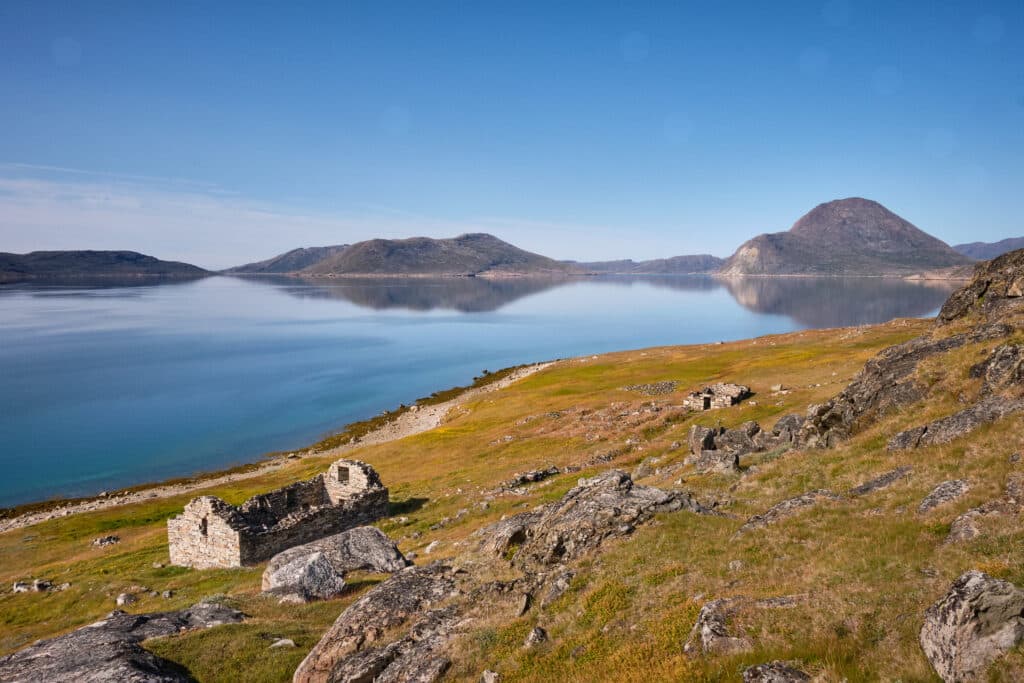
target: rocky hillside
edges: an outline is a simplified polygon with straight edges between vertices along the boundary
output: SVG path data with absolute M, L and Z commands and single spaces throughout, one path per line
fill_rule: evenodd
M 349 245 L 332 245 L 334 246 L 300 248 L 294 249 L 266 260 L 234 267 L 223 271 L 230 274 L 287 274 L 304 270 L 338 254 L 347 249 Z
M 598 274 L 645 275 L 679 275 L 704 274 L 716 272 L 724 263 L 723 259 L 707 254 L 687 255 L 637 262 L 629 259 L 613 261 L 591 262 L 580 262 L 568 261 L 567 263 L 587 273 Z
M 343 445 L 345 456 L 371 462 L 391 491 L 391 512 L 371 534 L 375 551 L 349 541 L 319 542 L 247 569 L 201 570 L 168 567 L 165 519 L 179 512 L 190 496 L 156 499 L 51 520 L 0 534 L 0 580 L 15 588 L 0 595 L 0 635 L 0 679 L 85 679 L 89 661 L 130 681 L 158 671 L 164 680 L 371 681 L 1024 681 L 1024 315 L 1024 250 L 979 266 L 974 279 L 949 297 L 936 320 L 899 320 L 877 326 L 807 331 L 722 344 L 651 349 L 560 361 L 516 384 L 458 405 L 437 429 L 388 443 Z M 201 490 L 233 502 L 316 474 L 337 457 L 335 440 L 280 459 L 262 475 Z M 693 399 L 726 390 L 723 381 L 743 385 L 723 407 L 703 411 Z M 106 616 L 116 605 L 138 617 Z
M 876 202 L 859 198 L 850 198 L 821 204 L 799 219 L 788 232 L 762 234 L 746 242 L 726 261 L 720 272 L 724 275 L 911 275 L 960 267 L 970 264 L 972 260 L 955 251 L 943 242 L 922 231 Z
M 982 260 L 987 260 L 992 259 L 1014 250 L 1024 248 L 1024 237 L 1005 239 L 994 243 L 976 242 L 954 245 L 953 249 L 959 253 L 973 259 Z
M 199 277 L 209 274 L 203 269 L 186 263 L 163 261 L 151 256 L 129 251 L 38 251 L 25 254 L 0 253 L 0 283 L 46 279 L 103 277 L 172 277 L 179 278 Z
M 520 249 L 489 234 L 471 233 L 448 239 L 436 239 L 421 237 L 397 240 L 376 239 L 357 243 L 339 253 L 303 270 L 301 274 L 309 276 L 393 275 L 437 276 L 466 275 L 538 275 L 569 274 L 577 271 L 572 266 Z

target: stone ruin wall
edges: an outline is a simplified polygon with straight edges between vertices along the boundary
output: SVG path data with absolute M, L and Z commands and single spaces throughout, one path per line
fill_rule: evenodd
M 168 531 L 170 562 L 174 565 L 203 568 L 241 566 L 240 533 L 230 525 L 219 513 L 229 506 L 218 498 L 211 496 L 204 496 L 192 500 L 185 508 L 182 514 L 168 520 Z
M 197 497 L 187 505 L 182 514 L 168 521 L 168 537 L 172 564 L 198 568 L 246 566 L 259 563 L 286 549 L 372 522 L 388 514 L 388 491 L 373 468 L 357 461 L 339 461 L 332 464 L 326 474 L 254 497 L 236 508 L 212 496 Z

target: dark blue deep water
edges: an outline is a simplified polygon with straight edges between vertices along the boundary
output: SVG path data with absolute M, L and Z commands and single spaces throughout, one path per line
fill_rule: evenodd
M 267 452 L 301 447 L 349 423 L 443 388 L 467 383 L 482 370 L 535 361 L 647 346 L 729 340 L 810 327 L 831 327 L 884 321 L 895 317 L 932 315 L 951 290 L 943 285 L 881 280 L 752 279 L 721 284 L 709 278 L 585 279 L 563 282 L 522 279 L 493 282 L 480 279 L 308 282 L 217 277 L 197 281 L 160 284 L 37 284 L 0 287 L 0 471 L 0 507 L 49 497 L 78 495 L 250 461 Z

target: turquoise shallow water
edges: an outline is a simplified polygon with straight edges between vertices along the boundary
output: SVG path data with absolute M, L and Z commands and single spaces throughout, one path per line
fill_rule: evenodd
M 561 283 L 525 279 L 494 282 L 479 279 L 338 281 L 326 285 L 292 280 L 251 280 L 217 277 L 196 281 L 159 284 L 33 285 L 0 287 L 0 468 L 0 506 L 51 497 L 78 495 L 250 461 L 266 452 L 300 447 L 350 422 L 443 388 L 467 383 L 482 370 L 555 358 L 658 345 L 730 340 L 797 329 L 880 322 L 895 317 L 932 315 L 949 293 L 949 287 L 879 280 L 754 279 L 722 284 L 708 278 L 584 279 Z

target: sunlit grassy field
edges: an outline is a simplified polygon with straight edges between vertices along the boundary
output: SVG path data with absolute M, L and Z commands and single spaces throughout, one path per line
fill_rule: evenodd
M 928 402 L 885 418 L 837 449 L 751 455 L 741 460 L 741 476 L 699 475 L 681 465 L 691 424 L 732 426 L 753 419 L 767 426 L 784 413 L 798 412 L 839 392 L 873 353 L 926 331 L 930 321 L 904 320 L 874 327 L 803 332 L 718 345 L 657 348 L 563 361 L 512 386 L 468 401 L 434 431 L 345 454 L 372 463 L 391 490 L 393 515 L 378 524 L 407 552 L 419 552 L 418 562 L 459 555 L 459 543 L 484 524 L 560 497 L 581 476 L 612 466 L 632 470 L 646 460 L 651 473 L 641 483 L 692 490 L 700 500 L 718 500 L 724 518 L 668 513 L 584 561 L 568 593 L 548 607 L 534 607 L 519 619 L 477 624 L 452 653 L 451 680 L 477 680 L 485 667 L 502 672 L 503 681 L 623 681 L 736 680 L 744 666 L 772 659 L 793 659 L 824 680 L 936 680 L 916 641 L 923 613 L 965 569 L 976 568 L 1024 585 L 1024 532 L 1015 518 L 984 520 L 984 534 L 967 544 L 943 544 L 950 522 L 959 513 L 999 496 L 1013 465 L 1007 457 L 1022 446 L 1023 417 L 1008 418 L 951 444 L 891 454 L 884 447 L 891 433 L 957 410 L 957 396 L 978 389 L 966 373 L 983 348 L 972 344 L 919 371 L 934 387 Z M 115 595 L 130 589 L 141 596 L 129 611 L 177 609 L 214 595 L 250 615 L 244 623 L 148 642 L 148 649 L 184 665 L 201 681 L 284 681 L 341 611 L 382 576 L 351 576 L 352 591 L 338 601 L 286 606 L 259 595 L 261 568 L 199 571 L 167 566 L 165 523 L 192 495 L 64 518 L 0 535 L 0 582 L 39 578 L 72 583 L 69 590 L 45 594 L 0 592 L 0 655 L 98 619 L 113 609 Z M 704 601 L 736 594 L 755 598 L 805 594 L 792 608 L 742 610 L 732 626 L 755 642 L 755 652 L 729 657 L 687 656 L 682 647 Z M 902 464 L 914 467 L 910 477 L 874 494 L 820 504 L 768 528 L 736 537 L 735 532 L 747 517 L 809 489 L 828 488 L 838 493 Z M 308 457 L 261 477 L 205 491 L 233 502 L 322 471 L 330 457 Z M 684 393 L 720 379 L 750 385 L 755 395 L 740 406 L 693 415 L 675 409 Z M 518 471 L 586 463 L 603 454 L 613 454 L 612 462 L 547 480 L 522 495 L 493 495 L 497 486 Z M 968 478 L 973 487 L 962 499 L 924 515 L 916 514 L 917 503 L 938 483 L 950 478 Z M 1024 658 L 1017 652 L 997 665 L 993 680 L 1020 680 Z M 678 381 L 676 392 L 651 397 L 623 387 L 666 380 Z M 538 623 L 552 635 L 548 643 L 526 651 L 522 638 Z M 122 543 L 106 548 L 91 547 L 92 538 L 114 532 Z M 268 645 L 281 636 L 294 639 L 297 649 L 269 649 Z M 173 598 L 152 597 L 138 588 L 174 592 Z M 433 540 L 441 543 L 429 556 L 422 551 Z

